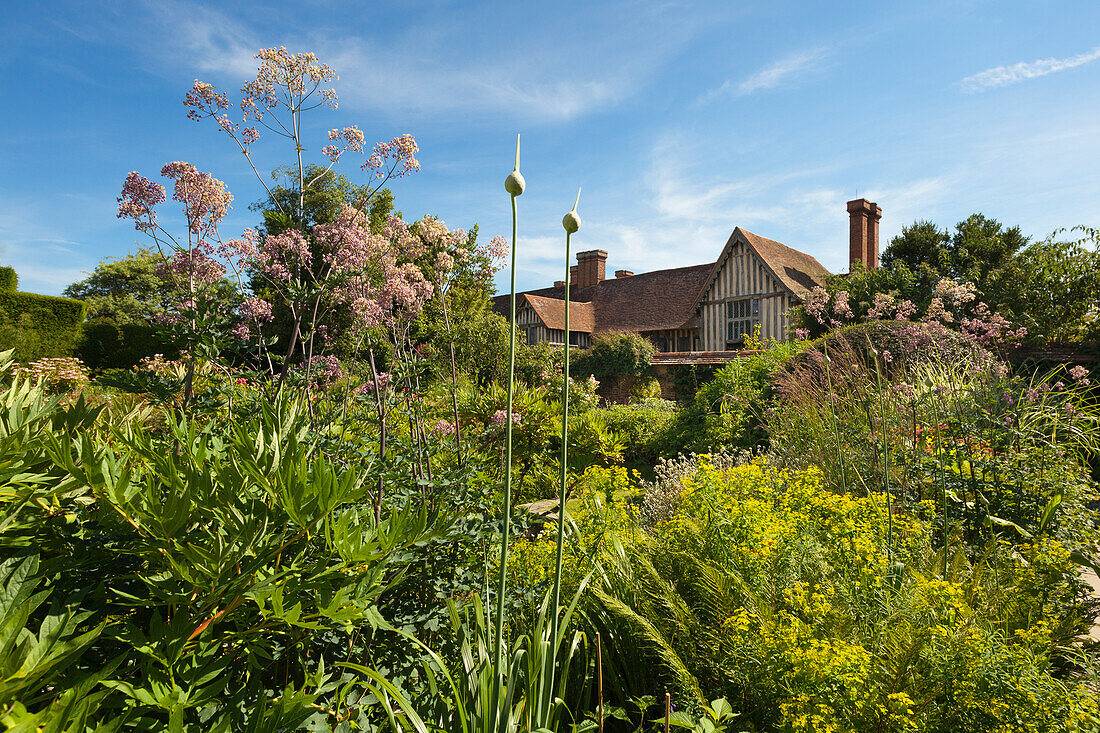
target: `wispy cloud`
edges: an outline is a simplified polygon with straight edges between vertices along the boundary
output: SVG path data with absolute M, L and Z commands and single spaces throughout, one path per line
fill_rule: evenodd
M 340 73 L 341 104 L 396 117 L 457 114 L 547 122 L 566 121 L 608 107 L 639 91 L 673 53 L 691 38 L 696 24 L 687 24 L 670 33 L 666 21 L 649 13 L 629 34 L 607 32 L 612 21 L 618 24 L 618 16 L 597 17 L 590 28 L 567 36 L 565 41 L 555 29 L 538 26 L 525 29 L 511 57 L 495 43 L 476 44 L 476 40 L 493 32 L 490 27 L 471 21 L 478 13 L 451 15 L 408 25 L 399 33 L 381 36 L 333 30 L 281 33 L 275 41 L 259 25 L 243 22 L 226 11 L 179 0 L 145 4 L 146 12 L 140 20 L 160 41 L 154 44 L 141 37 L 141 49 L 151 49 L 164 65 L 175 66 L 182 60 L 204 72 L 238 78 L 252 76 L 257 66 L 251 55 L 263 44 L 311 49 Z
M 700 99 L 702 103 L 721 96 L 743 96 L 762 90 L 771 89 L 783 85 L 791 85 L 808 75 L 824 70 L 829 64 L 832 52 L 828 47 L 820 46 L 789 55 L 759 70 L 746 78 L 739 81 L 728 79 L 719 86 L 704 93 Z
M 1100 45 L 1089 51 L 1065 58 L 1054 58 L 1042 59 L 1031 62 L 1021 62 L 1013 65 L 994 67 L 962 79 L 958 84 L 964 93 L 974 93 L 1005 86 L 1029 79 L 1041 77 L 1056 72 L 1077 67 L 1100 59 Z

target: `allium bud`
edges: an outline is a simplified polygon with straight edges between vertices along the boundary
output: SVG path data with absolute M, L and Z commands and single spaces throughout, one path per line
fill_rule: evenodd
M 514 169 L 506 179 L 505 184 L 506 191 L 513 196 L 519 196 L 525 191 L 525 181 L 519 170 L 520 142 L 520 137 L 517 133 L 515 165 Z
M 579 188 L 577 197 L 573 209 L 564 216 L 562 222 L 564 228 L 569 234 L 576 233 L 580 226 L 581 220 L 576 211 L 577 206 L 579 203 L 580 190 Z
M 505 184 L 505 188 L 508 193 L 514 196 L 519 196 L 525 191 L 525 180 L 518 170 L 513 170 L 506 179 Z

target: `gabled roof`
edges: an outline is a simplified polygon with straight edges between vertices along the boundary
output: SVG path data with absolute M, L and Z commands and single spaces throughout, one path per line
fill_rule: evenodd
M 520 299 L 525 299 L 549 329 L 565 330 L 565 300 L 557 299 L 525 293 L 517 295 L 517 304 Z M 592 333 L 594 329 L 594 323 L 593 304 L 589 302 L 570 301 L 570 330 L 575 332 Z
M 789 247 L 777 241 L 765 238 L 737 226 L 730 236 L 721 254 L 715 263 L 705 284 L 698 294 L 695 304 L 697 306 L 718 275 L 737 242 L 742 242 L 758 255 L 768 270 L 784 288 L 800 299 L 815 286 L 823 285 L 831 273 L 812 256 Z
M 693 266 L 654 271 L 622 278 L 608 279 L 583 289 L 577 288 L 571 290 L 571 330 L 598 333 L 617 331 L 641 332 L 685 328 L 693 325 L 696 298 L 712 269 L 711 263 Z M 517 294 L 517 307 L 524 297 L 549 328 L 564 328 L 564 287 L 550 287 Z M 504 295 L 493 298 L 494 310 L 507 317 L 509 295 Z

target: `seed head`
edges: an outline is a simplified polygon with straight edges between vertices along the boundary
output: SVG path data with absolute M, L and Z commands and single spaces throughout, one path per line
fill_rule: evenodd
M 519 196 L 525 191 L 525 181 L 519 170 L 520 142 L 520 137 L 517 133 L 515 164 L 514 170 L 507 177 L 505 183 L 505 188 L 507 192 L 513 196 Z
M 578 194 L 573 209 L 568 212 L 563 218 L 562 223 L 565 230 L 570 234 L 577 232 L 581 224 L 581 219 L 576 211 L 577 206 L 579 203 L 580 189 L 578 189 Z

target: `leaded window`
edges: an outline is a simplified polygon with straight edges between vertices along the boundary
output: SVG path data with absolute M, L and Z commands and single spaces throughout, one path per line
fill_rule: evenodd
M 742 344 L 745 338 L 753 333 L 756 325 L 760 323 L 760 299 L 753 298 L 731 301 L 727 302 L 727 347 Z

